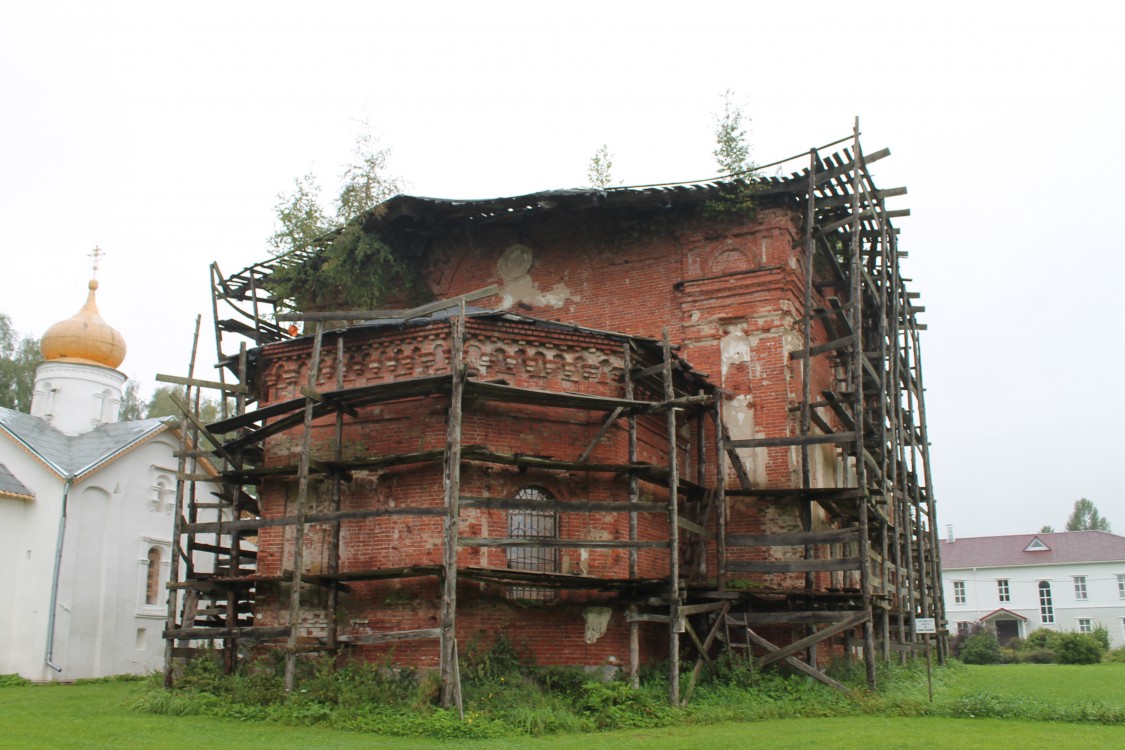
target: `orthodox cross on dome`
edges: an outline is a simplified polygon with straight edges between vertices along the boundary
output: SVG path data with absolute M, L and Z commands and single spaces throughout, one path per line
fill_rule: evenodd
M 100 249 L 99 245 L 95 247 L 87 256 L 93 258 L 92 266 L 93 274 L 92 278 L 96 278 L 96 274 L 99 267 L 100 258 L 106 253 Z

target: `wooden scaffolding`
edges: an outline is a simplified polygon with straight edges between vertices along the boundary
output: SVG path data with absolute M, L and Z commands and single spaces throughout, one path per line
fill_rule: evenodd
M 305 651 L 335 653 L 352 645 L 432 639 L 439 654 L 443 704 L 460 705 L 456 628 L 458 580 L 614 591 L 630 604 L 630 678 L 638 680 L 638 628 L 667 627 L 670 701 L 687 700 L 699 676 L 723 648 L 738 652 L 754 669 L 781 662 L 839 688 L 822 670 L 828 653 L 862 654 L 869 685 L 874 686 L 876 660 L 903 659 L 927 647 L 913 629 L 915 617 L 944 618 L 921 365 L 917 297 L 901 274 L 895 218 L 909 213 L 887 209 L 885 200 L 907 191 L 876 188 L 867 167 L 890 152 L 863 153 L 857 126 L 848 146 L 835 153 L 811 149 L 806 167 L 788 177 L 762 179 L 755 191 L 791 195 L 804 213 L 804 235 L 793 249 L 803 260 L 802 347 L 789 355 L 802 371 L 800 398 L 788 405 L 795 418 L 784 433 L 732 440 L 723 422 L 722 399 L 678 357 L 665 332 L 662 342 L 622 336 L 626 373 L 619 398 L 587 397 L 488 383 L 468 376 L 462 358 L 466 300 L 495 294 L 495 287 L 408 311 L 351 311 L 281 315 L 263 282 L 279 259 L 249 267 L 227 278 L 211 266 L 218 361 L 235 383 L 180 379 L 186 388 L 221 387 L 237 401 L 233 415 L 208 426 L 187 413 L 184 430 L 211 441 L 224 467 L 221 501 L 231 509 L 230 521 L 198 522 L 194 491 L 179 491 L 168 625 L 167 681 L 173 679 L 175 657 L 191 655 L 190 642 L 223 641 L 227 668 L 233 668 L 240 643 L 273 643 L 286 649 L 286 688 L 293 688 L 295 658 Z M 626 476 L 628 491 L 619 501 L 550 502 L 555 513 L 628 513 L 629 540 L 558 539 L 559 547 L 617 547 L 629 553 L 629 577 L 610 579 L 457 566 L 457 550 L 464 547 L 520 547 L 527 539 L 461 536 L 459 514 L 464 508 L 528 509 L 527 501 L 464 496 L 459 488 L 461 467 L 476 462 L 564 472 L 607 472 Z M 460 304 L 462 312 L 449 318 L 453 357 L 449 374 L 348 389 L 337 367 L 334 389 L 316 389 L 326 340 L 335 344 L 340 363 L 348 330 L 326 331 L 324 322 L 393 316 L 405 320 Z M 302 589 L 323 588 L 326 611 L 333 612 L 350 582 L 424 576 L 441 581 L 441 614 L 438 628 L 357 635 L 331 623 L 322 637 L 301 638 Z M 461 432 L 462 409 L 481 402 L 542 404 L 604 413 L 602 428 L 583 455 L 568 461 L 498 453 L 488 446 L 464 444 Z M 341 430 L 365 406 L 436 393 L 450 400 L 445 448 L 419 453 L 341 457 Z M 413 514 L 442 518 L 444 532 L 441 565 L 365 570 L 341 569 L 339 542 L 342 523 Z M 444 478 L 442 507 L 340 510 L 340 487 L 358 470 L 428 462 L 441 465 Z M 232 334 L 261 346 L 295 337 L 291 319 L 312 328 L 309 375 L 300 397 L 254 410 L 247 382 L 247 344 L 230 349 Z M 801 531 L 727 533 L 731 498 L 797 507 Z M 800 466 L 799 486 L 754 486 L 744 460 L 748 448 L 795 450 Z M 254 566 L 256 532 L 269 526 L 294 526 L 294 562 L 281 576 L 261 576 Z M 255 488 L 263 478 L 285 475 L 298 481 L 296 511 L 281 518 L 260 517 Z M 637 502 L 643 482 L 665 488 L 668 536 L 657 541 L 637 538 L 637 514 L 657 509 Z M 636 463 L 637 418 L 666 418 L 668 466 Z M 288 586 L 288 625 L 256 627 L 250 612 L 258 586 Z M 328 571 L 307 576 L 301 562 L 303 534 L 314 523 L 331 529 Z M 810 447 L 834 445 L 849 480 L 830 487 L 813 486 Z M 300 463 L 262 469 L 263 440 L 287 431 L 301 438 Z M 629 434 L 629 461 L 617 464 L 590 463 L 591 449 L 621 422 Z M 803 585 L 749 590 L 729 585 L 742 574 L 803 574 Z M 668 575 L 658 579 L 637 578 L 637 551 L 646 548 L 667 549 Z M 334 507 L 327 512 L 310 512 L 307 499 L 310 474 L 330 478 Z M 310 443 L 313 426 L 334 420 L 334 454 L 314 456 Z M 831 387 L 813 387 L 818 366 L 834 373 Z M 189 562 L 198 553 L 214 554 L 215 564 L 200 569 Z M 681 664 L 695 660 L 686 689 L 680 687 Z M 694 476 L 682 476 L 679 456 L 691 455 Z M 814 510 L 832 522 L 814 529 Z M 694 426 L 685 445 L 682 426 Z

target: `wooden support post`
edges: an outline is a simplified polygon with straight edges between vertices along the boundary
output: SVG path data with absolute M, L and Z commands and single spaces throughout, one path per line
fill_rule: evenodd
M 680 668 L 680 590 L 679 573 L 678 493 L 677 416 L 678 410 L 673 408 L 667 411 L 667 431 L 669 455 L 668 505 L 669 527 L 669 656 L 669 700 L 672 705 L 678 705 L 680 698 L 679 672 Z M 663 372 L 665 401 L 675 399 L 673 379 L 672 354 L 667 327 L 662 331 L 664 365 Z
M 860 147 L 858 117 L 856 117 L 853 134 L 851 233 L 851 256 L 849 269 L 851 277 L 851 324 L 855 338 L 850 369 L 854 405 L 855 433 L 854 450 L 857 484 L 860 490 L 867 490 L 864 454 L 864 401 L 863 376 L 864 372 L 863 319 L 863 277 L 860 196 L 860 182 L 863 159 Z M 868 516 L 868 500 L 865 493 L 857 501 L 860 532 L 860 580 L 864 609 L 869 616 L 864 624 L 864 660 L 868 688 L 874 690 L 876 685 L 874 634 L 873 629 Z
M 726 591 L 727 563 L 727 526 L 728 514 L 726 497 L 727 465 L 727 454 L 725 447 L 722 402 L 721 396 L 716 395 L 712 416 L 715 428 L 716 470 L 716 481 L 715 494 L 718 507 L 716 551 L 716 582 L 718 591 Z
M 181 442 L 181 453 L 178 462 L 172 537 L 172 552 L 169 571 L 169 583 L 179 582 L 179 565 L 182 554 L 181 545 L 181 528 L 183 523 L 184 477 L 187 467 L 187 428 L 188 422 L 186 414 L 182 414 L 180 422 Z M 174 681 L 174 640 L 169 634 L 165 644 L 163 686 L 167 689 L 172 689 Z M 165 630 L 170 632 L 176 628 L 176 618 L 178 603 L 178 589 L 168 586 L 166 622 Z M 196 316 L 191 356 L 188 367 L 188 378 L 193 377 L 198 344 L 201 315 Z M 185 400 L 191 388 L 185 385 Z
M 444 503 L 445 511 L 443 541 L 443 566 L 440 623 L 441 632 L 440 649 L 441 702 L 447 708 L 461 705 L 460 684 L 456 637 L 457 579 L 457 560 L 459 524 L 459 510 L 464 372 L 465 309 L 462 303 L 460 314 L 451 321 L 452 333 L 450 368 L 452 381 L 444 465 Z
M 306 397 L 304 413 L 304 425 L 298 477 L 298 492 L 296 500 L 295 517 L 293 563 L 289 604 L 289 628 L 284 677 L 284 688 L 287 693 L 294 689 L 297 648 L 300 629 L 300 605 L 303 570 L 304 535 L 307 522 L 307 501 L 313 418 L 314 400 Z M 315 390 L 319 373 L 323 330 L 323 322 L 318 321 L 315 326 L 315 334 L 307 381 L 309 389 Z
M 326 607 L 327 623 L 326 646 L 332 653 L 338 648 L 338 630 L 337 613 L 339 594 L 339 586 L 334 582 L 328 592 Z M 339 572 L 341 526 L 341 522 L 337 520 L 330 523 L 327 567 L 329 574 L 333 575 Z M 342 332 L 337 336 L 336 361 L 336 375 L 335 384 L 337 390 L 343 390 L 345 379 L 345 358 L 344 337 Z M 334 457 L 337 462 L 341 461 L 343 456 L 342 441 L 343 421 L 344 413 L 337 409 L 335 421 L 334 446 Z M 341 474 L 337 471 L 332 473 L 332 491 L 330 512 L 339 512 L 341 505 Z
M 635 689 L 640 687 L 639 669 L 640 665 L 639 642 L 639 635 L 640 621 L 634 619 L 639 613 L 635 604 L 628 607 L 626 619 L 629 623 L 629 678 L 630 686 Z

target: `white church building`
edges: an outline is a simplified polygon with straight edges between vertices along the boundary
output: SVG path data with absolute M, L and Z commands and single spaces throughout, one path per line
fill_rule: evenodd
M 1038 628 L 1088 633 L 1100 626 L 1107 628 L 1113 648 L 1125 645 L 1125 537 L 1100 530 L 958 538 L 951 537 L 940 544 L 945 605 L 951 633 L 965 632 L 978 621 L 993 629 L 1002 642 L 1025 637 Z
M 171 559 L 179 434 L 172 420 L 118 421 L 126 376 L 116 369 L 126 356 L 123 337 L 101 319 L 95 304 L 96 281 L 90 281 L 87 301 L 78 314 L 51 327 L 40 341 L 45 360 L 37 369 L 31 415 L 0 407 L 0 603 L 0 674 L 17 674 L 36 681 L 61 681 L 156 670 L 163 666 L 166 589 Z M 213 475 L 213 468 L 201 461 L 189 470 Z M 197 492 L 212 492 L 213 485 L 199 484 Z

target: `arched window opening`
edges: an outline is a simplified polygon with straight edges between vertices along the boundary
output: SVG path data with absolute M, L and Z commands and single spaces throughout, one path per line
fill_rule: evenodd
M 1042 624 L 1053 624 L 1055 621 L 1053 609 L 1053 602 L 1051 589 L 1049 581 L 1040 581 L 1038 586 L 1041 618 Z
M 558 537 L 558 516 L 553 510 L 535 510 L 530 508 L 509 511 L 508 522 L 509 537 L 514 539 L 531 538 L 545 539 Z M 551 573 L 557 572 L 559 568 L 558 548 L 553 547 L 522 546 L 508 548 L 508 568 L 518 570 Z M 553 598 L 554 592 L 550 589 L 531 586 L 510 587 L 508 594 L 510 598 L 520 599 L 547 600 Z M 534 501 L 530 504 L 550 501 L 554 499 L 547 491 L 539 487 L 531 486 L 519 489 L 514 499 Z
M 162 552 L 160 548 L 154 546 L 149 549 L 147 556 L 146 593 L 145 601 L 146 605 L 155 605 L 159 603 L 160 585 L 160 571 L 162 559 Z

